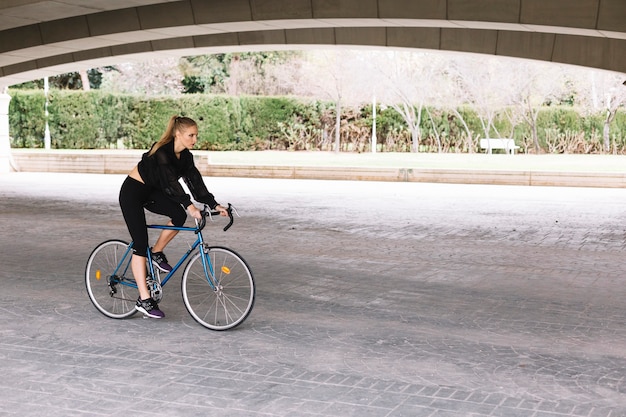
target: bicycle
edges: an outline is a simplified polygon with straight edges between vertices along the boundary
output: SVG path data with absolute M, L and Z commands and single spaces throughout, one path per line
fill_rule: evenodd
M 163 298 L 163 288 L 185 261 L 188 261 L 183 271 L 181 286 L 184 305 L 191 316 L 200 324 L 208 329 L 221 331 L 234 328 L 240 324 L 249 316 L 255 302 L 255 285 L 252 273 L 244 259 L 231 249 L 219 246 L 209 246 L 204 240 L 202 232 L 206 224 L 206 218 L 219 215 L 219 212 L 212 212 L 205 207 L 201 211 L 203 219 L 195 221 L 195 227 L 159 225 L 147 225 L 151 229 L 165 229 L 189 232 L 194 232 L 197 236 L 195 241 L 166 275 L 161 280 L 161 271 L 153 265 L 150 248 L 147 253 L 147 261 L 148 271 L 147 284 L 152 297 L 158 302 Z M 90 299 L 98 311 L 108 317 L 116 319 L 124 319 L 136 314 L 137 285 L 133 277 L 130 265 L 133 252 L 133 242 L 128 243 L 122 240 L 112 239 L 100 243 L 91 253 L 86 264 L 85 277 L 86 288 Z M 229 204 L 228 209 L 229 223 L 222 229 L 226 231 L 234 224 L 233 207 Z

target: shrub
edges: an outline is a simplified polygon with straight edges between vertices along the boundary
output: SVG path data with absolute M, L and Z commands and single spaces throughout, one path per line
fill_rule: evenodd
M 12 98 L 9 105 L 9 133 L 11 137 L 11 146 L 19 148 L 43 148 L 44 144 L 43 140 L 45 131 L 45 105 L 46 99 L 43 91 L 39 90 L 30 91 L 22 90 L 11 91 Z
M 334 150 L 335 108 L 333 103 L 319 100 L 307 100 L 290 97 L 226 96 L 222 95 L 190 94 L 173 97 L 148 98 L 141 96 L 105 93 L 99 90 L 84 91 L 52 90 L 49 96 L 49 125 L 53 148 L 88 149 L 123 147 L 137 149 L 146 149 L 159 139 L 172 115 L 189 116 L 198 122 L 199 134 L 197 148 L 205 150 L 307 149 Z M 581 116 L 572 107 L 550 107 L 541 110 L 538 119 L 539 144 L 546 151 L 587 153 L 602 152 L 601 141 L 604 115 Z M 478 152 L 477 138 L 484 136 L 479 118 L 473 109 L 465 107 L 457 110 L 471 131 L 470 138 L 454 110 L 428 108 L 429 115 L 423 108 L 421 152 Z M 9 119 L 12 147 L 42 148 L 46 119 L 44 111 L 46 99 L 42 91 L 12 90 Z M 345 151 L 369 151 L 372 125 L 372 108 L 370 104 L 360 108 L 344 106 L 341 117 L 341 149 Z M 410 133 L 404 120 L 393 108 L 378 106 L 376 114 L 378 146 L 380 151 L 407 152 L 411 149 Z M 525 152 L 533 147 L 530 129 L 526 123 L 519 122 L 513 126 L 503 110 L 493 122 L 500 135 L 512 136 Z M 615 118 L 611 127 L 611 153 L 626 153 L 626 115 L 622 110 Z

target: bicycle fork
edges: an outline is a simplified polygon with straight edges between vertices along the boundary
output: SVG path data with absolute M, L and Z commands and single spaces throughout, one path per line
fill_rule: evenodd
M 211 261 L 209 254 L 209 246 L 205 243 L 203 243 L 200 253 L 202 264 L 204 270 L 205 276 L 209 285 L 213 291 L 217 292 L 221 290 L 221 286 L 215 274 L 214 267 Z

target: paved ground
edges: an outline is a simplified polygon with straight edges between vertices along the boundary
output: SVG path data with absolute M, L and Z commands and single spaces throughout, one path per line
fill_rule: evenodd
M 234 248 L 251 264 L 258 286 L 257 304 L 248 320 L 234 331 L 212 332 L 196 324 L 184 310 L 177 281 L 167 287 L 162 307 L 168 316 L 160 321 L 133 318 L 119 322 L 102 316 L 89 302 L 83 283 L 84 264 L 92 248 L 104 239 L 128 237 L 116 201 L 123 175 L 30 174 L 0 174 L 0 392 L 0 416 L 512 416 L 626 416 L 626 267 L 623 258 L 626 242 L 626 190 L 394 183 L 294 181 L 216 178 L 208 180 L 219 201 L 235 203 L 242 216 L 227 234 L 215 226 L 214 242 Z M 180 235 L 167 253 L 173 258 L 183 250 L 186 239 Z

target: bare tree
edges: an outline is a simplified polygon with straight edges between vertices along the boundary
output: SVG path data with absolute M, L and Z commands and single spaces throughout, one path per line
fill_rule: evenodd
M 431 104 L 436 107 L 450 111 L 458 120 L 463 128 L 467 149 L 469 153 L 473 153 L 475 146 L 473 134 L 463 115 L 460 110 L 466 104 L 463 100 L 463 95 L 459 93 L 459 86 L 454 77 L 454 74 L 451 74 L 445 62 L 442 62 L 441 77 L 440 81 L 435 84 L 436 88 L 435 94 L 431 95 Z
M 484 57 L 465 57 L 461 60 L 452 60 L 450 67 L 450 73 L 455 76 L 458 84 L 458 92 L 462 100 L 473 107 L 476 111 L 481 123 L 483 133 L 486 138 L 492 137 L 492 133 L 499 137 L 501 136 L 494 124 L 494 120 L 499 112 L 511 103 L 510 64 L 501 59 Z
M 115 66 L 116 70 L 103 74 L 102 88 L 125 93 L 134 93 L 150 95 L 173 95 L 182 93 L 181 75 L 178 66 L 178 60 L 173 58 L 161 60 L 122 64 Z
M 298 57 L 284 62 L 268 64 L 265 69 L 265 78 L 264 82 L 265 88 L 265 94 L 270 95 L 291 95 L 298 94 L 302 92 L 301 86 L 304 81 L 302 74 L 302 69 L 304 60 L 302 57 Z
M 365 69 L 366 63 L 362 54 L 352 50 L 337 49 L 324 51 L 312 51 L 307 54 L 307 58 L 299 68 L 302 82 L 297 89 L 301 94 L 308 96 L 330 98 L 335 104 L 335 141 L 334 148 L 335 152 L 340 152 L 341 123 L 342 105 L 356 105 L 371 101 L 371 91 L 365 88 L 365 77 L 369 72 Z
M 537 127 L 538 116 L 542 108 L 551 101 L 559 101 L 565 90 L 563 67 L 554 65 L 550 65 L 527 61 L 519 61 L 510 66 L 510 81 L 512 89 L 512 102 L 516 107 L 509 107 L 509 118 L 512 122 L 517 119 L 516 114 L 511 114 L 515 109 L 519 110 L 519 115 L 530 127 L 533 145 L 535 152 L 539 152 L 540 148 Z
M 440 61 L 437 57 L 422 53 L 407 53 L 395 51 L 389 51 L 383 55 L 387 58 L 375 60 L 380 82 L 378 85 L 381 102 L 385 102 L 397 111 L 404 119 L 411 133 L 411 152 L 418 152 L 421 139 L 421 125 L 424 106 L 428 104 L 436 93 L 436 85 L 434 81 L 441 73 Z
M 578 99 L 577 104 L 582 105 L 587 112 L 594 113 L 600 112 L 604 113 L 603 136 L 603 146 L 605 152 L 610 152 L 611 146 L 610 135 L 611 137 L 610 127 L 617 113 L 618 109 L 626 104 L 626 86 L 622 84 L 624 81 L 624 75 L 605 71 L 590 71 L 586 73 L 587 82 L 578 77 L 576 87 L 578 91 Z
M 251 95 L 274 95 L 289 94 L 289 79 L 294 76 L 294 71 L 284 71 L 290 67 L 297 67 L 299 60 L 295 58 L 286 62 L 262 62 L 252 59 L 248 56 L 241 56 L 237 54 L 233 54 L 228 69 L 229 76 L 226 81 L 226 93 L 232 95 L 246 94 Z

